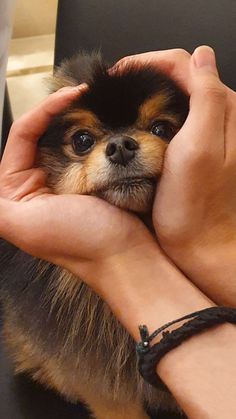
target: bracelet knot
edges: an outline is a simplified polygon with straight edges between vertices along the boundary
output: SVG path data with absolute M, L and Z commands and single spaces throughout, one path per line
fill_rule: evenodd
M 156 372 L 156 366 L 164 355 L 181 344 L 185 340 L 201 332 L 202 331 L 225 322 L 236 324 L 236 308 L 223 307 L 212 307 L 197 311 L 170 322 L 159 328 L 150 335 L 146 325 L 139 326 L 139 329 L 141 340 L 136 346 L 136 350 L 138 358 L 138 363 L 139 371 L 143 378 L 152 385 L 162 390 L 168 391 L 168 389 L 158 376 Z M 170 326 L 186 319 L 190 319 L 178 328 L 171 331 L 165 330 Z M 150 342 L 161 332 L 162 337 L 160 341 L 152 346 L 150 346 Z

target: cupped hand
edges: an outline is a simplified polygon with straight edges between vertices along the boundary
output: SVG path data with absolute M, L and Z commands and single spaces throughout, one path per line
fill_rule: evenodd
M 162 247 L 175 262 L 191 279 L 200 288 L 217 303 L 224 304 L 236 305 L 236 193 L 236 93 L 229 89 L 220 81 L 216 66 L 214 52 L 208 47 L 199 47 L 191 57 L 189 75 L 186 86 L 190 96 L 190 112 L 185 124 L 169 145 L 165 158 L 163 175 L 157 191 L 153 212 L 153 219 L 156 232 Z
M 145 242 L 153 241 L 151 236 L 139 219 L 95 197 L 74 195 L 55 195 L 48 189 L 44 172 L 35 166 L 37 150 L 37 141 L 45 131 L 52 117 L 60 112 L 82 93 L 86 86 L 81 85 L 81 87 L 63 89 L 51 95 L 40 105 L 14 123 L 11 129 L 4 154 L 0 166 L 0 236 L 14 244 L 26 252 L 66 268 L 89 281 L 90 277 L 89 273 L 101 268 L 102 264 L 116 255 L 126 253 L 126 258 L 130 251 L 145 244 Z
M 174 79 L 190 97 L 190 110 L 189 115 L 183 127 L 170 143 L 166 152 L 162 177 L 158 186 L 153 211 L 153 222 L 159 243 L 166 253 L 185 274 L 205 293 L 217 303 L 222 304 L 236 305 L 236 153 L 236 93 L 227 87 L 220 81 L 216 66 L 214 53 L 211 48 L 202 46 L 196 49 L 191 57 L 185 50 L 175 50 L 152 52 L 124 58 L 115 66 L 115 70 L 122 71 L 126 64 L 141 65 L 148 62 Z

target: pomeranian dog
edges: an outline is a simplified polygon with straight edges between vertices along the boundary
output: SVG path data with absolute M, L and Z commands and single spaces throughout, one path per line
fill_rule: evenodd
M 145 408 L 177 409 L 176 403 L 169 393 L 155 389 L 143 380 L 138 373 L 134 341 L 114 317 L 109 308 L 86 284 L 66 270 L 42 260 L 35 259 L 6 242 L 1 241 L 0 284 L 4 326 L 3 333 L 6 346 L 14 362 L 16 373 L 27 373 L 35 380 L 57 391 L 72 402 L 84 401 L 97 419 L 143 419 L 148 418 Z M 80 194 L 95 195 L 121 208 L 133 211 L 141 215 L 150 214 L 156 185 L 162 171 L 164 155 L 168 144 L 185 121 L 188 111 L 188 98 L 173 81 L 150 65 L 127 64 L 121 72 L 111 72 L 98 54 L 82 54 L 63 63 L 56 71 L 52 83 L 52 92 L 64 86 L 77 85 L 86 81 L 89 87 L 78 100 L 74 101 L 68 109 L 53 120 L 44 136 L 40 139 L 38 164 L 47 173 L 48 184 L 56 194 Z

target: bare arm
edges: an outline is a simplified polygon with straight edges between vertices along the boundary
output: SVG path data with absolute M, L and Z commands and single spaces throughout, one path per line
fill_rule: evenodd
M 184 277 L 172 263 L 160 253 L 159 249 L 154 245 L 150 244 L 139 248 L 132 254 L 123 255 L 122 258 L 112 259 L 107 267 L 101 273 L 107 285 L 112 282 L 111 287 L 107 286 L 102 295 L 116 315 L 136 341 L 140 340 L 138 330 L 138 324 L 146 324 L 151 332 L 162 325 L 185 314 L 204 308 L 214 306 L 212 302 Z M 161 361 L 157 367 L 157 372 L 169 388 L 179 404 L 190 419 L 234 419 L 236 415 L 236 361 L 235 357 L 236 345 L 236 326 L 225 324 L 197 335 L 186 341 L 181 345 L 167 354 Z

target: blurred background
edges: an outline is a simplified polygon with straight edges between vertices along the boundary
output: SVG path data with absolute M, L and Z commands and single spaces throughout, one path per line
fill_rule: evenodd
M 7 81 L 14 120 L 37 103 L 48 94 L 47 85 L 47 79 L 52 73 L 54 53 L 55 28 L 56 22 L 57 4 L 57 0 L 17 0 L 15 10 L 13 17 L 13 25 L 12 38 L 10 43 L 8 64 L 7 71 Z

